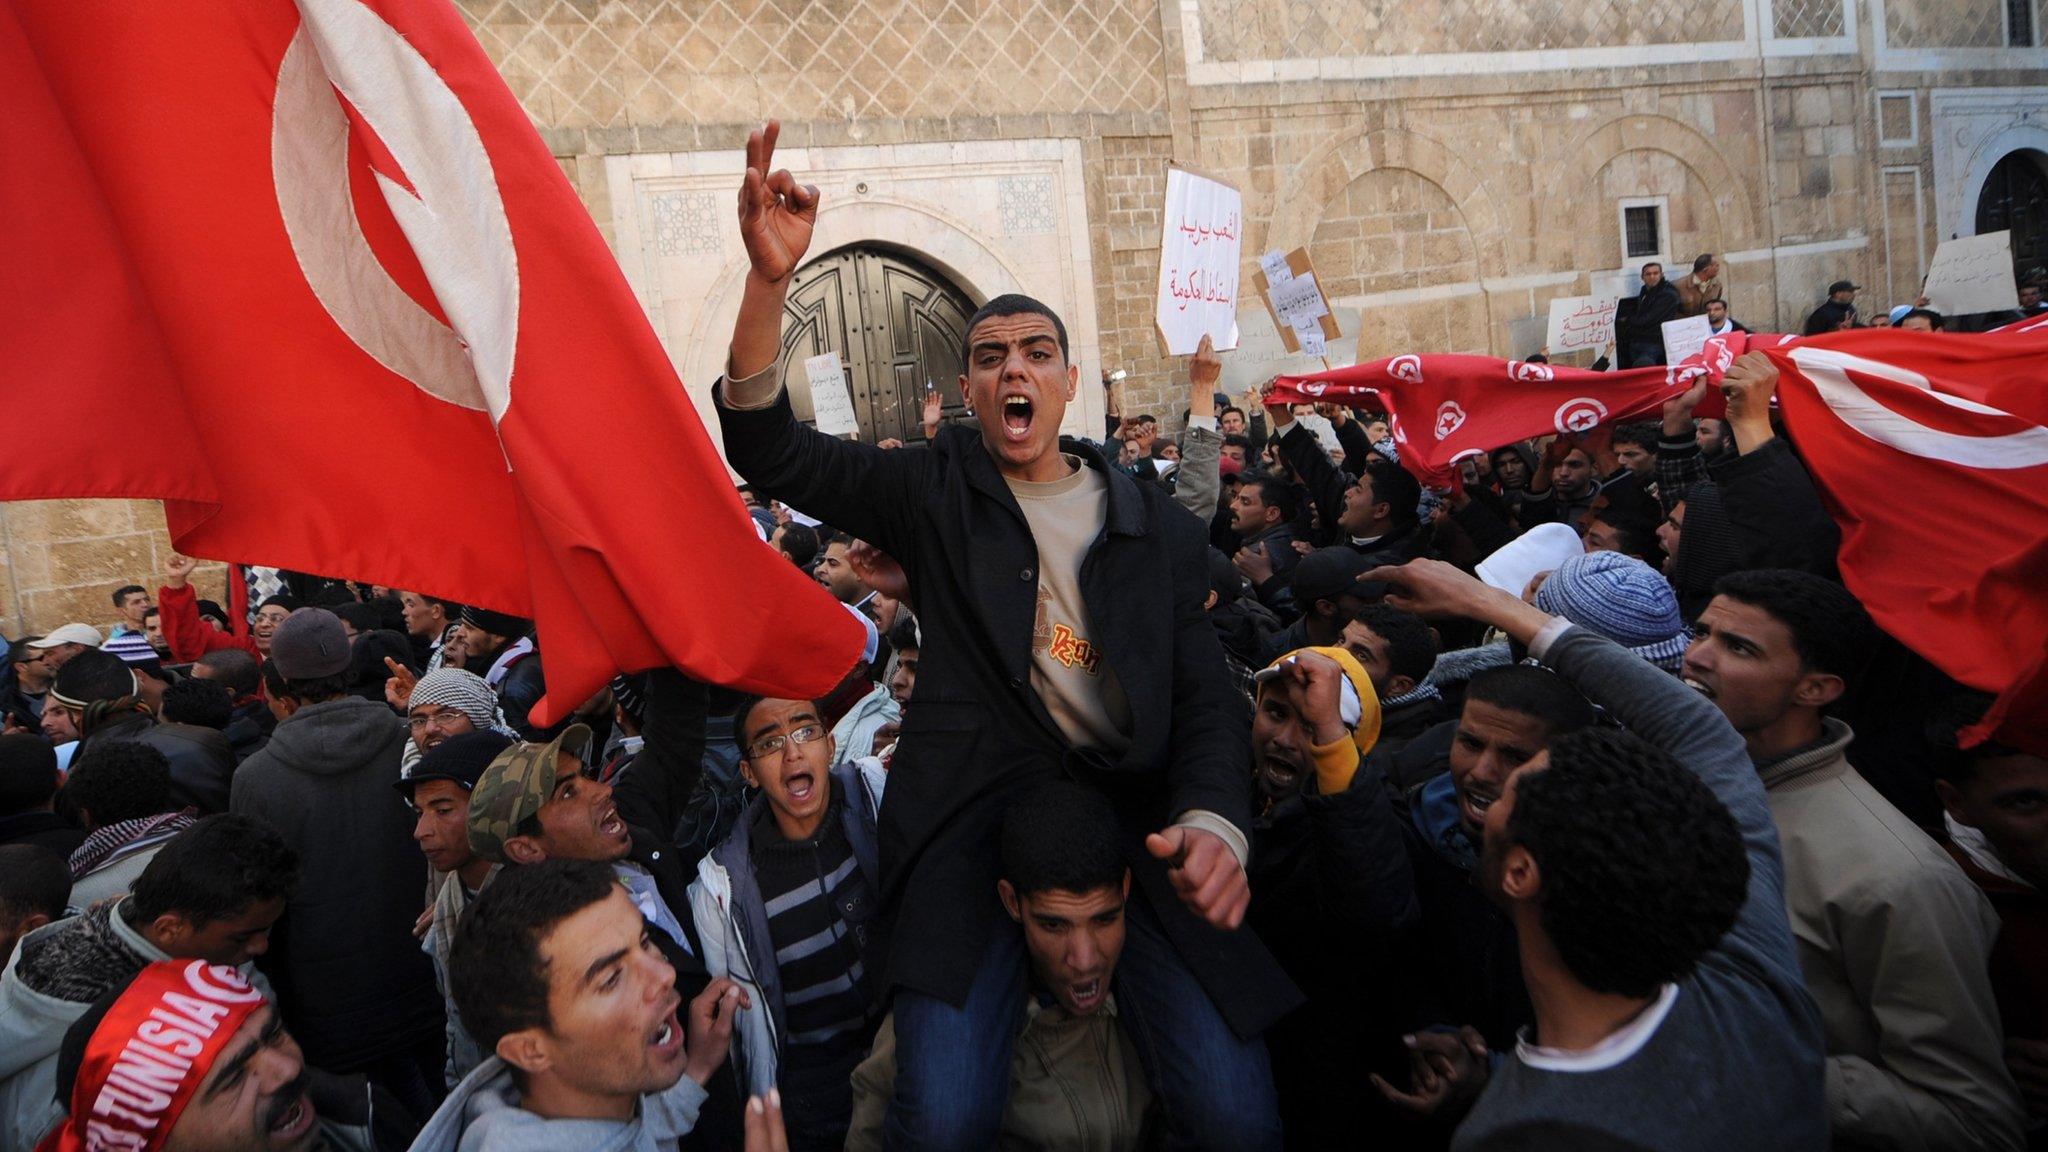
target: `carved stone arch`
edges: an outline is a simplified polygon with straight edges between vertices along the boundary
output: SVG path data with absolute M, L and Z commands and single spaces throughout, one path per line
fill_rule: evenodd
M 1568 160 L 1552 168 L 1542 199 L 1542 232 L 1569 245 L 1574 237 L 1611 232 L 1616 226 L 1606 198 L 1586 194 L 1610 162 L 1632 151 L 1668 154 L 1691 172 L 1710 193 L 1712 206 L 1724 234 L 1713 245 L 1723 251 L 1767 246 L 1771 239 L 1757 227 L 1761 214 L 1754 200 L 1755 182 L 1745 179 L 1711 142 L 1692 126 L 1666 116 L 1634 114 L 1617 117 L 1588 132 L 1568 152 Z M 1567 252 L 1561 263 L 1554 254 L 1539 258 L 1549 265 L 1570 266 L 1577 261 Z
M 1287 250 L 1308 244 L 1329 205 L 1359 178 L 1377 169 L 1404 169 L 1440 188 L 1455 206 L 1473 240 L 1480 278 L 1510 275 L 1504 240 L 1503 218 L 1485 184 L 1473 168 L 1440 141 L 1400 128 L 1359 130 L 1329 142 L 1310 153 L 1291 173 L 1275 197 L 1275 208 L 1268 225 L 1266 247 Z

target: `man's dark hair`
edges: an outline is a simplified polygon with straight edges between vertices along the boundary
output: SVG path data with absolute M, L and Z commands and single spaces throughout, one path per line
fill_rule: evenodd
M 55 751 L 50 742 L 38 735 L 18 733 L 0 736 L 0 817 L 41 809 L 51 801 L 58 787 L 58 763 Z
M 214 674 L 211 678 L 227 687 L 233 698 L 237 700 L 257 695 L 262 685 L 262 673 L 255 656 L 240 648 L 225 648 L 203 654 L 195 663 L 208 669 Z
M 129 595 L 140 592 L 147 594 L 147 589 L 141 585 L 132 584 L 121 587 L 112 593 L 112 603 L 117 608 L 121 608 Z
M 359 634 L 378 630 L 383 625 L 383 614 L 381 608 L 375 603 L 350 600 L 336 605 L 332 609 L 336 616 L 348 624 Z
M 145 611 L 143 618 L 145 622 L 151 618 L 161 618 L 161 613 L 159 608 L 152 606 Z
M 1661 437 L 1661 425 L 1653 423 L 1641 422 L 1619 425 L 1613 432 L 1612 443 L 1617 446 L 1626 443 L 1638 445 L 1654 455 Z
M 1251 444 L 1249 438 L 1242 434 L 1227 434 L 1222 437 L 1221 446 L 1235 446 L 1243 450 L 1248 458 L 1251 453 Z
M 1713 593 L 1762 610 L 1788 628 L 1803 669 L 1850 679 L 1864 667 L 1875 648 L 1879 633 L 1861 603 L 1840 584 L 1809 573 L 1788 569 L 1758 569 L 1730 573 L 1716 582 Z
M 972 362 L 972 344 L 975 330 L 984 320 L 1021 315 L 1038 315 L 1048 318 L 1055 330 L 1063 361 L 1071 361 L 1068 334 L 1060 317 L 1049 307 L 1036 299 L 1020 294 L 1011 293 L 997 296 L 980 307 L 969 319 L 961 344 L 961 362 L 964 371 Z
M 914 617 L 907 610 L 899 612 L 897 619 L 885 637 L 890 650 L 897 652 L 908 650 L 915 651 L 920 648 L 919 625 Z
M 27 634 L 12 642 L 7 650 L 7 661 L 10 666 L 26 663 L 36 658 L 37 653 L 28 646 L 43 638 L 40 634 Z
M 1391 674 L 1408 676 L 1419 685 L 1429 673 L 1436 659 L 1435 641 L 1426 622 L 1415 614 L 1382 603 L 1368 605 L 1355 613 L 1352 619 L 1368 628 L 1387 642 L 1389 653 L 1389 669 Z
M 1098 791 L 1070 781 L 1054 781 L 1039 786 L 1013 800 L 1004 814 L 999 839 L 1002 875 L 1021 898 L 1052 889 L 1081 894 L 1109 885 L 1121 886 L 1126 873 L 1119 819 L 1107 798 Z
M 273 606 L 281 607 L 288 613 L 297 610 L 305 605 L 297 597 L 284 593 L 280 593 L 267 597 L 256 606 L 258 611 Z
M 174 912 L 197 926 L 229 918 L 264 900 L 289 898 L 297 884 L 299 863 L 297 854 L 269 824 L 240 814 L 222 814 L 205 817 L 164 843 L 133 886 L 129 922 L 143 925 L 164 914 Z
M 1364 465 L 1363 474 L 1370 477 L 1375 501 L 1388 502 L 1391 522 L 1397 527 L 1406 527 L 1418 523 L 1421 497 L 1421 488 L 1418 480 L 1404 468 L 1375 453 Z
M 758 697 L 758 695 L 743 695 L 733 707 L 733 744 L 739 744 L 739 758 L 748 758 L 748 716 L 769 697 Z M 823 725 L 823 716 L 818 722 Z M 818 706 L 813 703 L 813 709 Z M 827 730 L 832 727 L 827 724 Z
M 1546 723 L 1551 738 L 1592 727 L 1597 717 L 1590 703 L 1570 684 L 1554 673 L 1539 667 L 1517 664 L 1483 670 L 1472 677 L 1467 686 L 1465 698 L 1467 702 L 1478 701 L 1500 709 L 1534 717 Z
M 783 527 L 781 545 L 783 551 L 794 564 L 806 568 L 812 565 L 823 548 L 819 534 L 809 526 L 792 522 Z
M 163 720 L 223 731 L 233 719 L 234 700 L 230 688 L 221 680 L 186 677 L 168 686 L 163 695 L 160 712 Z
M 1710 253 L 1700 253 L 1693 263 L 1693 271 L 1697 273 L 1703 271 L 1714 262 L 1714 255 Z
M 1960 787 L 1974 781 L 1981 761 L 2026 754 L 2020 749 L 1988 738 L 1969 748 L 1962 747 L 1962 732 L 1981 721 L 1995 699 L 1991 694 L 1963 688 L 1951 693 L 1937 702 L 1931 710 L 1924 727 L 1932 762 L 1928 766 L 1928 777 Z
M 1219 421 L 1222 416 L 1234 413 L 1249 420 L 1248 416 L 1242 408 L 1234 405 L 1230 405 L 1222 408 L 1217 414 Z
M 89 649 L 77 654 L 60 669 L 53 683 L 52 692 L 67 699 L 89 703 L 101 700 L 112 700 L 134 695 L 137 687 L 132 670 L 118 657 L 101 649 Z
M 73 881 L 66 859 L 49 849 L 33 844 L 0 845 L 0 923 L 12 928 L 28 915 L 40 913 L 52 921 L 63 919 Z
M 1662 266 L 1661 262 L 1655 261 L 1649 261 L 1642 265 L 1642 271 L 1646 272 L 1651 268 L 1656 268 L 1662 271 Z
M 1893 325 L 1896 327 L 1915 317 L 1923 317 L 1927 319 L 1935 331 L 1942 331 L 1945 327 L 1945 318 L 1941 313 L 1925 308 L 1915 308 L 1908 312 L 1900 318 L 1899 325 Z
M 1635 997 L 1652 996 L 1661 985 L 1684 978 L 1732 925 L 1747 895 L 1749 864 L 1734 818 L 1711 790 L 1671 755 L 1632 734 L 1612 729 L 1590 729 L 1551 740 L 1548 768 L 1520 774 L 1506 832 L 1508 843 L 1527 849 L 1540 872 L 1539 923 L 1575 979 L 1597 992 Z
M 67 800 L 78 809 L 88 813 L 96 828 L 175 810 L 170 789 L 170 766 L 164 754 L 154 747 L 129 740 L 93 740 L 84 746 L 71 766 L 64 788 Z
M 541 952 L 542 941 L 558 924 L 618 891 L 618 882 L 610 865 L 601 862 L 552 859 L 540 863 L 502 871 L 476 898 L 462 916 L 449 957 L 448 987 L 466 1027 L 485 1052 L 491 1052 L 505 1035 L 525 1029 L 550 1027 L 548 966 Z
M 1257 488 L 1262 502 L 1267 507 L 1279 509 L 1281 514 L 1279 524 L 1290 525 L 1295 523 L 1300 513 L 1300 500 L 1293 486 L 1272 476 L 1262 476 L 1248 482 Z

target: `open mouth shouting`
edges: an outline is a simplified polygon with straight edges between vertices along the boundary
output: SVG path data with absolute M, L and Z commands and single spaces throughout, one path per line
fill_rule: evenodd
M 1486 812 L 1499 798 L 1499 792 L 1471 787 L 1461 787 L 1457 789 L 1461 816 L 1470 827 L 1477 828 L 1483 826 Z
M 791 803 L 798 806 L 804 805 L 814 794 L 816 782 L 813 772 L 806 768 L 789 773 L 783 780 L 783 787 Z
M 289 1148 L 308 1134 L 316 1119 L 314 1110 L 304 1091 L 304 1082 L 293 1085 L 297 1090 L 281 1096 L 272 1102 L 266 1120 L 265 1128 L 270 1141 Z
M 657 1062 L 669 1062 L 682 1058 L 684 1033 L 676 1013 L 681 1001 L 679 995 L 672 995 L 669 1005 L 654 1027 L 647 1035 L 647 1044 Z
M 598 830 L 601 835 L 610 838 L 618 838 L 627 835 L 627 829 L 615 805 L 608 805 L 598 823 Z
M 1700 693 L 1710 700 L 1714 699 L 1716 694 L 1714 688 L 1704 681 L 1688 674 L 1681 677 L 1682 683 Z
M 1005 439 L 1010 442 L 1022 442 L 1029 439 L 1033 425 L 1034 403 L 1030 397 L 1015 392 L 1003 396 L 1000 407 L 1002 431 Z
M 1107 992 L 1106 982 L 1100 975 L 1086 980 L 1070 982 L 1067 986 L 1069 1009 L 1079 1016 L 1093 1012 L 1102 1002 Z

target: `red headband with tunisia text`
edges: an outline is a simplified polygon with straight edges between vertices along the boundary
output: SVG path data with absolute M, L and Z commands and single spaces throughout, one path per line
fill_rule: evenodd
M 156 962 L 143 969 L 111 1007 L 88 1041 L 70 1100 L 70 1117 L 38 1145 L 38 1152 L 96 1152 L 101 1149 L 148 1152 L 161 1148 L 205 1076 L 247 1017 L 265 1001 L 234 969 L 193 960 Z

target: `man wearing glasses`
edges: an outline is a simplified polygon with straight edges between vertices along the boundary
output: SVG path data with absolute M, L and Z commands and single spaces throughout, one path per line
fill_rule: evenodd
M 733 1022 L 746 1094 L 759 1096 L 779 1087 L 791 1149 L 839 1149 L 852 1116 L 851 1072 L 867 1054 L 881 1015 L 882 990 L 869 955 L 871 918 L 879 891 L 877 827 L 885 774 L 874 760 L 833 765 L 835 743 L 814 701 L 754 698 L 742 702 L 733 714 L 743 777 L 760 792 L 726 838 L 701 861 L 690 891 L 691 909 L 712 976 L 728 976 L 746 992 L 749 1006 Z

